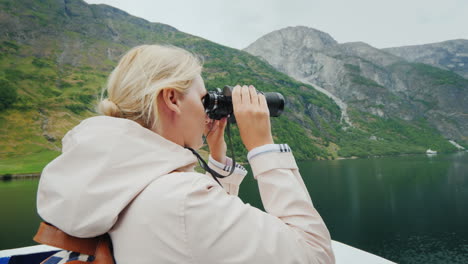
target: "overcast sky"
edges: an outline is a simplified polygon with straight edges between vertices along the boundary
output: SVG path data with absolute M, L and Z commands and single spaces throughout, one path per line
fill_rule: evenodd
M 170 25 L 181 31 L 207 39 L 233 48 L 242 49 L 263 35 L 275 30 L 290 26 L 303 25 L 323 31 L 329 34 L 340 43 L 356 41 L 363 41 L 375 47 L 380 48 L 431 43 L 454 39 L 468 39 L 468 0 L 229 0 L 120 0 L 84 0 L 89 3 L 104 3 L 121 9 L 135 16 L 143 18 L 149 21 L 162 23 Z

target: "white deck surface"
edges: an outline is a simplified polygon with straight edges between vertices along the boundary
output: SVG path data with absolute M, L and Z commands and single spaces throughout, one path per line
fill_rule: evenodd
M 337 264 L 392 264 L 396 263 L 383 258 L 347 245 L 336 241 L 332 241 L 332 248 L 333 248 Z
M 332 241 L 332 245 L 335 255 L 337 264 L 390 264 L 394 263 L 378 256 L 369 253 L 355 248 L 336 241 Z M 48 251 L 57 250 L 57 248 L 52 247 L 44 245 L 38 245 L 36 246 L 24 247 L 20 248 L 5 250 L 0 251 L 0 258 L 15 255 L 22 255 Z

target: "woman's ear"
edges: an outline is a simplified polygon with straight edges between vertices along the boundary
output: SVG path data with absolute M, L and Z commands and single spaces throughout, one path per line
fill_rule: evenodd
M 162 100 L 165 107 L 170 111 L 179 114 L 181 113 L 180 106 L 180 98 L 181 94 L 174 89 L 170 88 L 166 89 L 163 89 L 161 92 Z

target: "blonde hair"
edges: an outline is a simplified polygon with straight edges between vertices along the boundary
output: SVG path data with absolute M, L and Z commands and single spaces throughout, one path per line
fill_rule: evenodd
M 174 46 L 148 45 L 141 45 L 133 48 L 123 56 L 116 67 L 109 76 L 106 87 L 101 96 L 101 101 L 98 105 L 97 109 L 99 113 L 108 116 L 124 118 L 133 120 L 148 128 L 155 128 L 158 123 L 158 115 L 157 98 L 159 94 L 163 89 L 172 88 L 179 92 L 186 94 L 193 80 L 201 74 L 202 66 L 200 58 L 185 50 Z M 107 91 L 107 98 L 104 98 L 105 91 Z

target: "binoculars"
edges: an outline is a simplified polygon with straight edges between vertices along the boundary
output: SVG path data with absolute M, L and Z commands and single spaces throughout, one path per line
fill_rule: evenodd
M 223 90 L 216 88 L 216 90 L 208 92 L 203 99 L 203 103 L 205 111 L 210 119 L 219 120 L 225 117 L 230 116 L 229 122 L 235 123 L 235 118 L 233 114 L 232 93 L 233 87 L 225 85 Z M 257 93 L 261 93 L 265 96 L 271 117 L 276 117 L 280 116 L 284 109 L 285 100 L 282 94 L 275 92 L 267 92 L 265 93 L 257 91 Z

